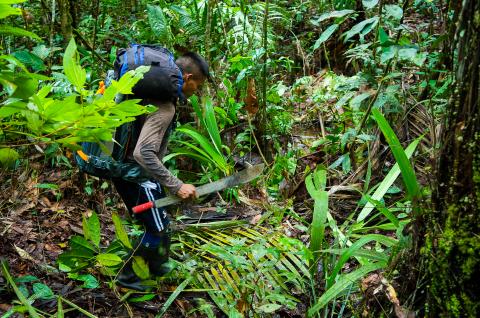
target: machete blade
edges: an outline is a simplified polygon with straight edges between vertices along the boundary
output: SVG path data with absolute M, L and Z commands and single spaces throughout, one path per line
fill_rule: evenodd
M 256 164 L 258 165 L 250 166 L 243 170 L 232 175 L 210 183 L 205 184 L 201 186 L 197 187 L 197 195 L 200 197 L 211 193 L 220 191 L 224 189 L 233 187 L 242 184 L 246 183 L 254 179 L 259 176 L 262 172 L 264 168 L 264 164 Z M 170 195 L 170 196 L 154 201 L 154 207 L 159 208 L 174 204 L 182 201 L 180 198 L 174 195 Z

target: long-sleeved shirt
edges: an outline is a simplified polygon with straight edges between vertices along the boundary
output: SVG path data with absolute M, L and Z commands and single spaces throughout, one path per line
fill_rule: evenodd
M 155 179 L 162 185 L 168 189 L 172 194 L 176 194 L 183 184 L 183 182 L 173 175 L 162 163 L 162 158 L 166 155 L 168 139 L 169 128 L 175 115 L 175 105 L 171 102 L 163 102 L 161 103 L 154 103 L 158 108 L 158 110 L 148 115 L 145 120 L 135 147 L 133 154 L 135 161 Z

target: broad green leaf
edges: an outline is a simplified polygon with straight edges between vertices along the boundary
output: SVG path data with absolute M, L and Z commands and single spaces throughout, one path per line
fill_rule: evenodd
M 192 278 L 192 276 L 190 276 L 181 283 L 170 296 L 166 301 L 162 307 L 160 311 L 155 317 L 155 318 L 159 318 L 163 316 L 170 306 L 178 296 L 186 287 L 190 282 Z
M 313 306 L 307 311 L 308 317 L 312 317 L 339 295 L 351 286 L 351 284 L 355 283 L 359 280 L 364 277 L 369 273 L 373 271 L 377 270 L 386 266 L 386 264 L 382 262 L 375 263 L 371 263 L 364 265 L 358 269 L 350 273 L 341 276 L 335 284 L 321 295 Z
M 49 80 L 52 79 L 48 77 L 40 74 L 30 73 L 26 67 L 26 66 L 13 56 L 11 55 L 0 55 L 0 60 L 4 60 L 15 66 L 20 68 L 21 69 L 31 78 L 39 80 Z M 0 77 L 0 80 L 2 80 L 2 77 Z
M 38 277 L 30 275 L 26 275 L 24 276 L 13 279 L 17 283 L 27 283 L 40 280 L 38 278 Z
M 31 76 L 25 75 L 21 75 L 16 78 L 15 79 L 14 83 L 15 83 L 17 87 L 11 96 L 13 98 L 18 98 L 24 100 L 28 100 L 29 96 L 30 97 L 37 91 L 38 87 L 38 80 L 30 77 Z
M 322 14 L 318 20 L 316 22 L 318 23 L 328 19 L 333 18 L 343 17 L 347 15 L 356 12 L 353 10 L 341 10 L 337 11 L 333 11 Z
M 115 266 L 121 263 L 122 263 L 122 259 L 118 256 L 115 254 L 107 253 L 97 254 L 96 258 L 100 265 L 108 267 Z
M 402 177 L 404 182 L 407 189 L 408 194 L 411 199 L 415 198 L 419 193 L 419 188 L 415 174 L 414 170 L 405 152 L 393 130 L 388 123 L 381 113 L 378 109 L 373 109 L 372 114 L 374 118 L 377 122 L 388 143 L 397 162 L 401 171 Z
M 328 40 L 337 29 L 338 29 L 339 25 L 337 24 L 332 24 L 323 32 L 322 33 L 315 43 L 313 47 L 313 50 L 315 50 L 319 48 L 321 44 Z
M 11 15 L 20 15 L 21 13 L 21 9 L 19 8 L 14 8 L 6 4 L 0 3 L 0 19 L 3 19 Z
M 87 218 L 88 217 L 83 216 L 82 223 L 84 235 L 86 239 L 91 241 L 96 245 L 94 246 L 99 247 L 100 239 L 100 222 L 98 218 L 98 215 L 93 211 L 92 210 L 91 215 L 91 216 Z
M 344 33 L 345 37 L 344 42 L 346 42 L 351 38 L 356 35 L 360 33 L 361 33 L 361 31 L 363 36 L 367 34 L 369 32 L 362 32 L 364 29 L 368 29 L 370 30 L 374 27 L 375 27 L 379 20 L 379 17 L 376 16 L 369 19 L 363 21 L 359 23 L 354 26 L 348 31 Z
M 384 12 L 387 17 L 392 17 L 397 20 L 399 20 L 401 19 L 403 15 L 403 11 L 401 7 L 397 5 L 387 4 L 384 7 Z
M 34 283 L 33 285 L 33 289 L 35 297 L 39 299 L 52 299 L 54 296 L 54 294 L 52 290 L 46 285 L 42 283 Z
M 89 274 L 85 274 L 83 275 L 79 275 L 74 279 L 81 281 L 85 282 L 84 283 L 82 286 L 83 288 L 94 289 L 98 287 L 99 286 L 99 282 L 98 281 L 93 275 Z
M 393 45 L 386 47 L 382 48 L 382 52 L 380 56 L 380 62 L 383 64 L 387 63 L 390 60 L 395 57 L 398 51 L 398 47 L 394 45 Z
M 72 245 L 72 249 L 63 253 L 59 255 L 59 262 L 64 264 L 65 265 L 69 266 L 69 262 L 75 259 L 82 259 L 86 260 L 90 259 L 94 257 L 94 252 L 89 249 L 79 246 L 75 249 Z
M 143 280 L 147 279 L 150 275 L 149 269 L 148 265 L 142 257 L 138 256 L 134 256 L 133 259 L 132 267 L 135 273 L 139 278 Z
M 371 199 L 377 201 L 381 200 L 390 187 L 391 187 L 400 174 L 400 168 L 397 162 L 390 170 L 387 174 L 371 197 Z M 365 205 L 357 218 L 357 222 L 361 222 L 372 212 L 374 208 L 374 204 L 367 202 L 367 204 Z M 408 158 L 410 158 L 414 152 L 421 139 L 419 138 L 415 140 L 406 148 L 405 153 Z
M 18 37 L 23 37 L 23 36 L 31 38 L 37 40 L 41 41 L 40 37 L 34 33 L 28 31 L 21 28 L 10 26 L 4 25 L 0 25 L 0 34 L 17 36 Z M 1 16 L 4 13 L 0 13 L 0 18 Z M 1 9 L 1 4 L 0 6 L 0 11 Z
M 281 306 L 283 305 L 272 303 L 269 304 L 265 304 L 257 308 L 257 312 L 258 311 L 269 314 L 269 313 L 273 313 L 279 309 L 283 307 Z
M 0 0 L 0 4 L 4 4 L 8 5 L 11 4 L 17 4 L 25 2 L 27 0 Z
M 365 100 L 371 96 L 371 93 L 369 93 L 365 92 L 358 95 L 351 99 L 349 103 L 352 108 L 352 109 L 357 111 L 359 110 L 362 103 Z
M 78 92 L 81 92 L 85 83 L 86 79 L 86 71 L 80 66 L 79 61 L 79 54 L 77 51 L 77 47 L 74 38 L 72 37 L 65 51 L 63 61 L 64 71 L 67 78 L 76 88 Z
M 401 59 L 406 60 L 413 61 L 417 54 L 417 48 L 402 48 L 398 50 L 398 57 Z
M 0 148 L 0 165 L 4 167 L 8 167 L 12 168 L 15 163 L 15 162 L 19 157 L 19 155 L 16 150 L 15 150 L 11 148 Z
M 150 66 L 141 66 L 133 70 L 129 71 L 122 76 L 119 81 L 113 80 L 111 84 L 105 91 L 101 100 L 105 100 L 109 101 L 113 99 L 117 93 L 124 94 L 132 94 L 132 88 L 137 82 L 143 78 L 144 74 L 150 70 Z
M 70 245 L 72 249 L 72 250 L 80 248 L 82 248 L 92 252 L 92 256 L 97 250 L 94 246 L 83 237 L 77 235 L 70 238 Z
M 127 232 L 126 232 L 121 219 L 118 215 L 117 213 L 112 213 L 112 218 L 114 225 L 117 238 L 121 241 L 124 246 L 132 250 L 132 246 L 129 240 Z
M 14 56 L 24 64 L 33 68 L 34 71 L 42 71 L 46 69 L 46 67 L 42 59 L 36 55 L 31 53 L 26 50 L 21 50 L 23 51 L 18 51 L 13 53 Z
M 362 3 L 365 8 L 370 9 L 374 7 L 378 4 L 379 0 L 362 0 Z
M 379 36 L 380 44 L 383 46 L 390 42 L 390 39 L 388 35 L 383 27 L 380 27 L 379 30 L 378 34 Z

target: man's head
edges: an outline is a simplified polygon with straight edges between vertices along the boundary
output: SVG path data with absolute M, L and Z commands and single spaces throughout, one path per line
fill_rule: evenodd
M 184 83 L 182 89 L 183 94 L 188 98 L 201 88 L 202 85 L 209 76 L 209 66 L 203 57 L 196 53 L 188 52 L 177 59 L 175 63 L 179 66 L 182 72 L 183 76 Z

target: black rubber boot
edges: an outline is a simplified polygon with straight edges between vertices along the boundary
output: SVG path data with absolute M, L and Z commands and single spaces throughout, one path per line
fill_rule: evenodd
M 156 276 L 163 276 L 172 270 L 170 269 L 167 263 L 169 259 L 170 241 L 170 233 L 169 230 L 158 233 L 161 241 L 159 246 L 155 248 L 151 248 L 150 255 L 148 259 L 149 269 L 150 269 L 150 273 Z
M 130 252 L 127 257 L 127 262 L 117 277 L 117 282 L 124 287 L 140 291 L 146 291 L 151 288 L 142 284 L 142 281 L 135 273 L 132 267 L 133 260 L 132 253 L 134 252 Z M 136 249 L 134 255 L 143 257 L 147 261 L 150 253 L 149 249 L 140 244 Z

